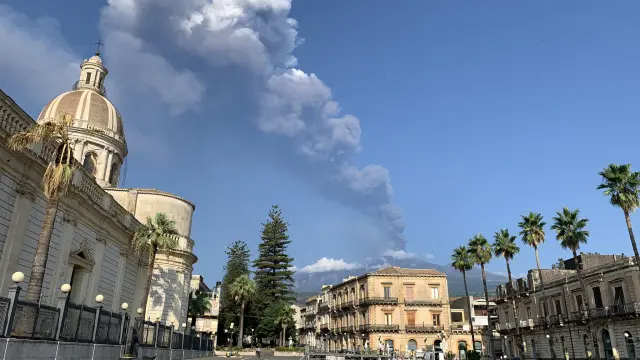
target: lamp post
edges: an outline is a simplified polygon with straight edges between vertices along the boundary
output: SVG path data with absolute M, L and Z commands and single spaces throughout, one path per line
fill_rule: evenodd
M 70 284 L 69 284 L 64 283 L 60 288 L 61 291 L 64 295 L 64 301 L 62 305 L 62 312 L 60 317 L 59 324 L 57 331 L 56 338 L 57 339 L 59 340 L 61 332 L 62 332 L 63 328 L 66 324 L 66 319 L 68 307 L 69 299 L 69 294 L 71 290 L 71 288 Z
M 181 347 L 184 351 L 184 338 L 186 334 L 186 328 L 187 324 L 186 323 L 182 323 L 181 326 L 183 331 L 182 338 L 182 345 Z

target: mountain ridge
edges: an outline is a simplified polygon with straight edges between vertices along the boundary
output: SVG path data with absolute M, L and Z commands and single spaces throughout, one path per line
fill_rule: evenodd
M 442 272 L 447 276 L 449 296 L 465 296 L 463 277 L 461 273 L 449 266 L 432 263 L 422 259 L 416 258 L 410 258 L 400 259 L 387 256 L 384 256 L 377 259 L 369 261 L 359 267 L 346 270 L 335 270 L 312 272 L 297 271 L 294 275 L 295 285 L 295 291 L 303 295 L 320 292 L 323 285 L 336 285 L 342 282 L 343 279 L 349 276 L 359 276 L 389 266 L 397 266 L 402 268 L 423 269 L 434 269 Z M 481 273 L 480 269 L 474 267 L 471 271 L 467 272 L 467 279 L 468 289 L 470 294 L 481 295 L 484 293 Z M 497 285 L 507 282 L 507 277 L 501 274 L 486 272 L 487 278 L 487 286 L 490 294 L 495 292 Z

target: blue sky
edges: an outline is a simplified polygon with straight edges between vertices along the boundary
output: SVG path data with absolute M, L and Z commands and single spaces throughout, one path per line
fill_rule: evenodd
M 95 40 L 103 36 L 105 62 L 111 73 L 106 82 L 110 97 L 123 114 L 129 146 L 125 187 L 157 187 L 197 202 L 192 234 L 200 260 L 195 267 L 210 283 L 221 278 L 225 246 L 236 239 L 246 240 L 256 253 L 260 228 L 272 203 L 280 205 L 291 226 L 291 253 L 299 269 L 324 257 L 344 262 L 324 261 L 325 267 L 341 267 L 393 250 L 447 264 L 452 249 L 478 232 L 490 236 L 504 226 L 515 232 L 519 216 L 531 210 L 541 212 L 548 220 L 563 206 L 576 207 L 590 220 L 591 239 L 584 251 L 632 254 L 621 210 L 610 207 L 606 198 L 595 189 L 600 180 L 596 173 L 610 162 L 640 164 L 639 130 L 640 56 L 637 2 L 564 1 L 560 2 L 468 2 L 402 1 L 391 8 L 388 1 L 216 0 L 67 1 L 62 4 L 10 0 L 0 7 L 0 87 L 35 117 L 50 98 L 70 88 L 78 75 L 77 63 L 93 54 Z M 547 243 L 540 248 L 544 266 L 569 253 L 560 249 L 549 229 Z M 533 251 L 524 248 L 512 268 L 517 274 L 534 266 Z M 502 259 L 489 265 L 491 271 L 505 271 Z

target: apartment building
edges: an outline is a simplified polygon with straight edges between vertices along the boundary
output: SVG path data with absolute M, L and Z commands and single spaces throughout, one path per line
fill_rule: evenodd
M 326 350 L 336 351 L 338 350 L 391 349 L 402 352 L 409 350 L 426 350 L 444 353 L 449 351 L 457 353 L 460 348 L 464 349 L 471 348 L 470 332 L 466 329 L 451 327 L 447 280 L 446 275 L 433 269 L 408 269 L 396 267 L 387 267 L 358 277 L 354 276 L 346 278 L 339 284 L 323 287 L 322 293 L 307 300 L 305 327 L 307 344 Z M 315 308 L 315 316 L 311 315 Z
M 191 276 L 190 288 L 192 292 L 190 296 L 194 296 L 196 291 L 210 294 L 210 307 L 208 311 L 196 318 L 196 322 L 195 326 L 197 332 L 216 333 L 218 328 L 219 306 L 221 286 L 221 282 L 216 282 L 215 288 L 211 289 L 204 281 L 204 277 L 200 275 L 195 274 Z M 190 318 L 187 322 L 191 324 L 192 319 Z
M 544 285 L 543 293 L 537 270 L 530 270 L 527 277 L 497 287 L 497 312 L 499 319 L 497 329 L 503 338 L 503 347 L 508 355 L 537 359 L 544 358 L 580 358 L 613 359 L 624 358 L 635 359 L 640 353 L 638 338 L 640 333 L 640 272 L 633 258 L 622 255 L 582 254 L 578 258 L 577 265 L 572 259 L 564 261 L 564 269 L 543 269 L 541 274 Z M 581 265 L 586 292 L 582 291 L 576 269 Z M 514 301 L 517 313 L 516 318 L 513 307 Z

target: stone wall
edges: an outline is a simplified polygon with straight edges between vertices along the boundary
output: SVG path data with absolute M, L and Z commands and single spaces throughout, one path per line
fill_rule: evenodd
M 117 360 L 119 356 L 124 353 L 124 346 L 116 345 L 108 345 L 46 341 L 35 340 L 9 339 L 4 338 L 0 340 L 0 360 L 39 360 L 43 359 L 60 360 L 66 360 L 70 359 L 79 360 Z M 206 351 L 179 350 L 152 348 L 141 348 L 139 350 L 139 359 L 143 356 L 157 356 L 156 360 L 174 360 L 203 358 L 213 356 L 214 352 Z

